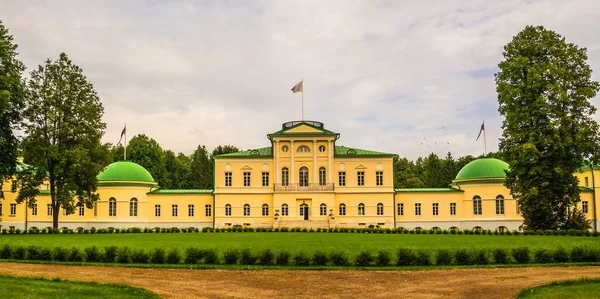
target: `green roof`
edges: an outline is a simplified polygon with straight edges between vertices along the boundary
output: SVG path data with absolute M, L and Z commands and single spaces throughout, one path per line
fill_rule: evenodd
M 452 188 L 402 188 L 398 189 L 395 189 L 396 192 L 464 192 L 464 191 Z
M 243 151 L 241 151 L 233 153 L 224 154 L 216 156 L 217 157 L 221 158 L 222 157 L 268 157 L 272 156 L 272 147 L 265 147 L 263 148 L 254 149 Z
M 149 194 L 212 194 L 213 190 L 214 189 L 159 189 L 149 192 Z
M 586 187 L 582 186 L 579 186 L 580 191 L 583 192 L 593 192 L 593 189 L 591 188 Z
M 480 158 L 469 163 L 462 168 L 457 175 L 454 181 L 467 180 L 473 179 L 496 178 L 505 178 L 506 176 L 505 170 L 509 170 L 509 165 L 505 162 L 501 160 L 493 158 Z
M 124 182 L 128 183 L 131 182 L 156 184 L 152 176 L 145 168 L 138 164 L 130 161 L 119 161 L 111 164 L 106 167 L 97 177 L 99 183 L 106 182 Z
M 396 156 L 396 154 L 387 153 L 374 151 L 355 148 L 348 147 L 344 146 L 335 146 L 335 156 L 349 157 L 356 156 Z
M 300 121 L 294 125 L 276 132 L 272 133 L 272 135 L 293 134 L 329 134 L 333 135 L 337 134 L 337 133 L 318 127 L 308 122 Z M 302 125 L 306 125 L 307 126 L 315 129 L 319 131 L 320 132 L 287 132 L 290 130 L 297 127 L 302 126 Z

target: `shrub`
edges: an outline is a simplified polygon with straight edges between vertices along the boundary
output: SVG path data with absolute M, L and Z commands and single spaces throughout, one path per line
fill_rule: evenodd
M 90 233 L 91 234 L 95 234 L 97 230 L 95 229 L 97 228 L 93 227 L 89 229 Z
M 261 265 L 272 265 L 275 257 L 275 255 L 272 251 L 271 249 L 265 249 L 258 254 L 258 264 Z
M 40 253 L 39 255 L 40 247 L 33 245 L 31 245 L 27 247 L 26 252 L 26 258 L 24 259 L 31 260 L 39 260 L 40 258 Z
M 82 262 L 84 258 L 83 254 L 81 252 L 78 248 L 74 247 L 73 246 L 69 252 L 67 259 L 70 262 Z
M 256 263 L 256 256 L 252 254 L 252 252 L 247 248 L 243 249 L 242 249 L 240 253 L 240 263 L 243 265 L 255 265 Z
M 136 249 L 138 250 L 133 250 L 131 253 L 131 259 L 132 263 L 144 264 L 149 262 L 149 254 L 145 252 L 145 251 L 141 249 Z
M 569 255 L 566 249 L 561 246 L 560 245 L 557 249 L 552 252 L 552 258 L 555 262 L 560 263 L 564 263 L 569 262 Z
M 509 263 L 508 254 L 507 250 L 503 248 L 496 248 L 492 250 L 492 254 L 494 258 L 495 263 L 500 264 L 507 264 Z
M 335 266 L 346 266 L 349 262 L 347 253 L 344 251 L 332 251 L 330 254 L 330 259 L 331 263 Z
M 599 262 L 600 260 L 600 249 L 596 247 L 587 247 L 586 253 L 585 256 L 585 261 L 588 262 Z
M 378 266 L 389 266 L 389 265 L 391 262 L 391 255 L 390 251 L 386 250 L 378 250 L 378 251 L 375 256 L 375 264 Z
M 88 247 L 84 249 L 85 254 L 85 258 L 86 262 L 100 262 L 102 259 L 100 252 L 96 246 L 91 246 L 93 247 Z
M 489 264 L 489 259 L 487 251 L 483 249 L 478 249 L 473 252 L 473 260 L 474 264 L 479 265 L 484 265 Z
M 281 266 L 285 266 L 289 265 L 289 262 L 291 254 L 286 250 L 281 250 L 277 255 L 275 261 L 276 264 Z
M 452 264 L 452 254 L 449 250 L 445 249 L 441 249 L 437 251 L 436 260 L 436 265 L 448 265 Z
M 142 229 L 138 227 L 132 227 L 134 228 L 130 228 L 130 232 L 133 233 L 141 233 L 142 231 Z
M 104 249 L 103 262 L 110 263 L 111 263 L 115 262 L 117 247 L 115 246 L 106 246 Z
M 413 265 L 415 264 L 416 256 L 412 249 L 405 248 L 399 248 L 397 252 L 397 261 L 396 265 L 399 266 L 408 266 Z
M 355 265 L 361 267 L 370 266 L 370 264 L 374 261 L 374 257 L 370 251 L 368 250 L 363 250 L 356 256 L 355 261 Z
M 4 244 L 0 249 L 0 258 L 3 259 L 10 259 L 12 253 L 10 245 L 6 244 Z
M 115 261 L 119 263 L 130 263 L 131 261 L 131 252 L 129 248 L 130 247 L 119 247 L 116 253 Z
M 52 259 L 52 251 L 51 249 L 46 247 L 42 247 L 39 251 L 39 255 L 38 259 L 44 261 L 51 261 Z
M 215 248 L 208 248 L 210 249 L 206 249 L 203 251 L 204 257 L 204 263 L 207 264 L 219 264 L 218 250 Z
M 429 252 L 424 250 L 419 250 L 416 255 L 415 264 L 421 266 L 427 266 L 431 265 L 431 256 Z
M 203 257 L 203 250 L 196 248 L 192 247 L 188 247 L 185 252 L 185 256 L 184 261 L 185 264 L 195 264 L 200 263 Z
M 306 251 L 299 251 L 295 253 L 293 257 L 294 263 L 294 265 L 299 266 L 307 266 L 310 264 L 310 260 L 309 256 L 304 252 Z
M 51 255 L 52 260 L 62 262 L 67 261 L 69 254 L 68 250 L 64 248 L 60 247 L 54 247 L 52 251 L 52 257 Z
M 239 256 L 239 250 L 237 249 L 233 249 L 229 248 L 231 249 L 227 249 L 224 254 L 224 263 L 227 264 L 235 264 L 238 262 Z
M 325 266 L 329 261 L 329 259 L 326 253 L 322 251 L 315 251 L 313 254 L 312 260 L 312 264 L 314 265 Z
M 455 251 L 454 256 L 456 265 L 471 265 L 473 262 L 472 256 L 471 256 L 470 252 L 463 248 L 460 248 Z
M 154 248 L 151 253 L 150 260 L 151 263 L 154 264 L 161 264 L 165 263 L 165 259 L 166 251 L 162 248 Z
M 178 248 L 174 248 L 170 250 L 169 250 L 166 256 L 166 262 L 169 264 L 179 264 L 181 261 L 181 255 Z
M 542 249 L 537 249 L 534 253 L 534 261 L 537 263 L 550 263 L 553 261 L 552 258 L 552 253 L 548 250 L 544 248 L 540 248 Z
M 525 247 L 518 247 L 520 248 L 516 248 L 512 249 L 512 254 L 513 258 L 518 262 L 516 263 L 524 264 L 528 263 L 530 260 L 529 252 L 529 248 Z
M 21 245 L 14 247 L 12 253 L 12 258 L 14 259 L 21 260 L 25 259 L 26 252 L 26 248 L 23 246 L 19 246 Z

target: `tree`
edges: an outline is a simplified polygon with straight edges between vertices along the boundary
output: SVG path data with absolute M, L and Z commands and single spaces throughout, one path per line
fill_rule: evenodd
M 423 160 L 423 171 L 421 179 L 427 187 L 439 188 L 448 187 L 451 181 L 447 181 L 444 172 L 444 161 L 439 158 L 436 154 L 432 153 Z
M 84 205 L 90 209 L 98 199 L 96 175 L 110 162 L 108 148 L 101 145 L 100 140 L 106 125 L 101 120 L 103 113 L 103 107 L 92 85 L 83 74 L 81 68 L 72 63 L 65 53 L 61 53 L 57 61 L 48 60 L 31 73 L 31 77 L 28 82 L 25 101 L 24 118 L 22 125 L 26 135 L 22 143 L 25 162 L 33 166 L 38 179 L 21 179 L 22 190 L 17 197 L 18 203 L 28 199 L 30 205 L 34 203 L 37 192 L 28 193 L 27 191 L 39 186 L 39 179 L 47 175 L 53 212 L 53 227 L 57 228 L 61 208 L 65 209 L 68 214 L 73 213 L 76 206 Z
M 573 174 L 582 165 L 585 160 L 594 158 L 598 151 L 598 124 L 591 118 L 596 109 L 590 102 L 600 88 L 599 83 L 591 80 L 592 71 L 587 62 L 586 49 L 567 42 L 562 36 L 541 26 L 536 27 L 528 26 L 513 38 L 504 48 L 504 59 L 499 65 L 500 70 L 495 76 L 499 104 L 499 111 L 505 118 L 503 125 L 503 133 L 500 143 L 500 149 L 510 166 L 505 184 L 511 191 L 513 198 L 517 199 L 527 227 L 531 229 L 558 229 L 571 226 L 568 221 L 575 218 L 570 213 L 577 213 L 576 206 L 580 199 L 577 179 Z
M 394 170 L 395 174 L 394 177 L 395 181 L 394 184 L 395 188 L 421 188 L 425 186 L 418 176 L 416 172 L 414 163 L 405 158 L 400 158 L 394 160 Z
M 13 130 L 18 128 L 18 126 L 21 121 L 21 112 L 23 108 L 25 91 L 22 78 L 22 74 L 25 69 L 23 63 L 16 58 L 17 54 L 17 45 L 13 43 L 13 38 L 0 20 L 0 181 L 1 181 L 14 174 L 16 165 L 17 155 L 18 140 Z
M 162 187 L 167 188 L 175 188 L 177 189 L 186 188 L 187 184 L 187 179 L 189 176 L 189 159 L 182 153 L 180 153 L 176 156 L 172 150 L 166 150 L 165 153 L 165 167 L 166 173 L 169 183 L 169 185 Z
M 160 146 L 157 141 L 143 134 L 137 134 L 129 142 L 127 146 L 127 159 L 136 163 L 142 166 L 147 170 L 148 170 L 160 187 L 170 186 L 171 183 L 166 175 L 165 154 L 163 150 Z
M 211 158 L 213 158 L 216 156 L 224 154 L 239 152 L 239 149 L 236 147 L 232 145 L 225 145 L 223 146 L 219 145 L 212 151 Z
M 200 189 L 209 189 L 213 188 L 213 171 L 212 164 L 210 160 L 208 152 L 205 146 L 199 145 L 192 155 L 191 157 L 189 182 L 191 188 Z

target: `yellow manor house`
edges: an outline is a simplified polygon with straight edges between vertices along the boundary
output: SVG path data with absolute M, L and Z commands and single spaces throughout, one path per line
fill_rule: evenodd
M 523 222 L 516 203 L 503 183 L 508 164 L 498 159 L 484 158 L 473 161 L 462 168 L 449 188 L 394 189 L 393 154 L 335 145 L 340 134 L 325 129 L 323 123 L 314 121 L 294 121 L 284 123 L 281 130 L 267 135 L 271 144 L 267 147 L 217 156 L 214 170 L 215 190 L 193 189 L 161 189 L 146 169 L 131 161 L 121 161 L 110 164 L 97 176 L 100 199 L 91 210 L 80 206 L 74 214 L 59 216 L 59 226 L 71 228 L 176 227 L 226 227 L 236 225 L 256 227 L 367 227 L 371 225 L 388 228 L 417 228 L 520 229 Z M 35 205 L 31 208 L 16 203 L 17 181 L 6 181 L 1 185 L 5 200 L 0 201 L 1 224 L 3 228 L 43 228 L 52 226 L 52 212 L 49 193 L 43 185 Z M 582 183 L 580 209 L 597 225 L 597 210 L 595 202 L 600 167 L 586 168 L 575 174 Z

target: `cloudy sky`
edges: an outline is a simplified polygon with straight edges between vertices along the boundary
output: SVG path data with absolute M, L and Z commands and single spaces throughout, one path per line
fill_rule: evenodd
M 600 80 L 600 0 L 524 1 L 178 1 L 43 1 L 3 0 L 0 6 L 0 17 L 19 45 L 20 58 L 30 70 L 48 58 L 56 59 L 61 51 L 67 53 L 94 85 L 104 105 L 107 128 L 103 141 L 117 143 L 123 124 L 127 123 L 129 136 L 142 133 L 156 139 L 163 148 L 190 154 L 199 143 L 211 149 L 218 144 L 232 144 L 244 149 L 269 146 L 266 134 L 279 130 L 282 122 L 301 119 L 301 94 L 289 91 L 303 77 L 305 92 L 305 119 L 323 121 L 328 129 L 342 134 L 337 144 L 395 153 L 413 159 L 433 152 L 442 155 L 449 151 L 456 157 L 469 154 L 476 155 L 483 153 L 483 140 L 475 141 L 483 118 L 486 122 L 488 151 L 497 151 L 502 119 L 498 112 L 493 75 L 502 59 L 502 47 L 526 25 L 542 25 L 563 35 L 568 41 L 587 48 L 594 80 Z M 600 107 L 600 96 L 592 102 Z

